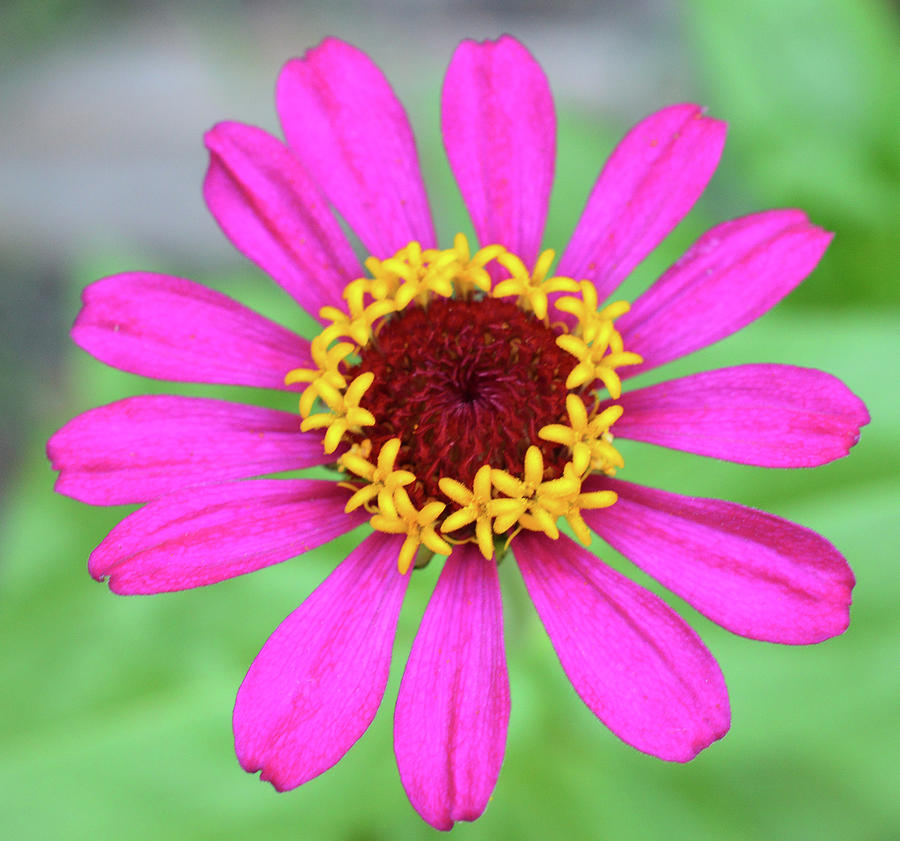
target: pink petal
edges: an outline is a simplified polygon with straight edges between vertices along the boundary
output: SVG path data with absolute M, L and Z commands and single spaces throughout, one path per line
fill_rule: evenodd
M 319 46 L 307 52 L 303 58 L 290 60 L 283 69 L 277 85 L 277 107 L 289 146 L 372 254 L 385 258 L 415 239 L 425 248 L 435 245 L 435 236 L 411 128 L 404 110 L 383 74 L 365 53 L 335 38 L 326 38 Z
M 811 644 L 844 632 L 848 624 L 853 575 L 845 560 L 830 543 L 812 531 L 775 516 L 726 501 L 688 497 L 610 479 L 593 477 L 585 481 L 584 490 L 612 489 L 620 495 L 612 508 L 583 512 L 586 521 L 605 541 L 702 613 L 734 633 L 751 638 L 790 644 Z
M 233 719 L 236 753 L 243 768 L 249 772 L 262 771 L 261 777 L 281 792 L 298 786 L 334 766 L 365 731 L 374 717 L 385 690 L 397 620 L 410 576 L 396 572 L 401 537 L 374 532 L 275 630 L 253 662 L 237 694 Z
M 322 306 L 340 304 L 341 291 L 349 281 L 363 274 L 362 267 L 320 191 L 303 167 L 280 141 L 258 128 L 226 121 L 217 125 L 204 136 L 210 159 L 203 190 L 208 208 L 233 244 L 279 283 L 315 318 Z
M 625 411 L 614 427 L 616 436 L 741 463 L 769 467 L 812 467 L 846 456 L 859 437 L 860 427 L 870 420 L 864 404 L 840 380 L 822 371 L 777 364 L 760 364 L 739 366 L 700 373 L 623 394 L 617 402 Z
M 659 598 L 619 574 L 563 535 L 555 542 L 542 535 L 522 532 L 513 540 L 513 549 L 527 588 L 566 673 L 582 700 L 616 735 L 639 750 L 673 761 L 685 762 L 726 733 L 731 721 L 726 687 L 717 663 L 693 630 Z
M 409 799 L 422 818 L 437 829 L 449 830 L 457 820 L 476 820 L 484 810 L 497 781 L 504 754 L 510 706 L 508 679 L 504 652 L 502 606 L 496 563 L 484 560 L 476 546 L 463 543 L 455 547 L 444 566 L 419 628 L 400 687 L 394 722 L 394 744 L 401 779 Z
M 155 378 L 177 381 L 215 383 L 284 389 L 284 376 L 292 368 L 311 366 L 309 342 L 221 293 L 185 279 L 150 273 L 127 273 L 101 279 L 86 287 L 83 293 L 83 306 L 72 329 L 72 337 L 76 344 L 100 360 L 119 369 Z
M 703 116 L 702 108 L 691 103 L 667 107 L 651 115 L 633 127 L 618 145 L 602 170 L 559 266 L 560 274 L 591 280 L 597 286 L 601 300 L 613 292 L 627 275 L 655 248 L 689 211 L 706 186 L 719 162 L 725 140 L 726 124 Z
M 350 493 L 333 482 L 310 480 L 248 480 L 188 488 L 150 503 L 123 519 L 90 556 L 89 571 L 96 580 L 109 579 L 109 588 L 118 594 L 146 594 L 175 591 L 211 584 L 290 559 L 346 533 L 366 520 L 366 511 L 343 512 Z
M 531 266 L 537 257 L 546 218 L 555 165 L 555 116 L 550 88 L 542 69 L 524 46 L 508 35 L 492 42 L 461 41 L 447 70 L 442 97 L 442 130 L 448 157 L 481 244 L 501 243 Z
M 778 210 L 755 214 L 721 224 L 703 235 L 632 307 L 617 323 L 625 341 L 626 348 L 644 356 L 644 364 L 623 369 L 622 376 L 633 376 L 713 343 L 740 329 L 767 311 L 796 286 L 813 270 L 832 238 L 831 234 L 811 224 L 800 210 Z
M 52 436 L 48 444 L 48 456 L 59 475 L 55 491 L 91 504 L 110 505 L 144 502 L 188 485 L 315 466 L 334 461 L 334 456 L 323 455 L 321 434 L 299 432 L 299 415 L 214 399 L 156 395 L 129 398 L 80 414 Z

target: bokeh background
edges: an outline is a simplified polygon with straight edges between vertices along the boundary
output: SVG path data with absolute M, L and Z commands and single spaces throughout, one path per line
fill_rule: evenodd
M 88 578 L 86 556 L 125 510 L 94 509 L 55 495 L 42 447 L 49 434 L 77 412 L 127 395 L 168 391 L 256 399 L 238 390 L 165 385 L 112 371 L 74 348 L 66 338 L 84 284 L 106 274 L 139 268 L 190 276 L 236 297 L 289 326 L 303 326 L 285 295 L 228 244 L 202 206 L 203 131 L 222 118 L 240 119 L 277 131 L 272 89 L 280 64 L 333 33 L 365 48 L 386 71 L 411 113 L 441 235 L 470 230 L 439 144 L 438 97 L 443 70 L 458 39 L 514 32 L 528 45 L 550 76 L 559 116 L 559 164 L 545 245 L 562 248 L 604 158 L 629 124 L 664 104 L 697 100 L 731 124 L 728 146 L 716 177 L 692 214 L 628 283 L 626 294 L 637 294 L 703 230 L 724 218 L 771 207 L 798 206 L 838 235 L 821 265 L 789 299 L 744 332 L 663 370 L 665 376 L 743 362 L 788 362 L 834 372 L 867 401 L 873 420 L 849 458 L 814 471 L 776 471 L 728 464 L 625 443 L 626 478 L 683 493 L 727 498 L 774 512 L 820 531 L 846 554 L 857 574 L 852 626 L 844 636 L 811 648 L 783 647 L 735 638 L 667 595 L 719 658 L 732 694 L 733 731 L 687 766 L 663 763 L 621 744 L 579 703 L 557 663 L 512 562 L 502 564 L 513 707 L 506 761 L 492 802 L 480 822 L 455 829 L 459 838 L 694 839 L 886 841 L 900 837 L 898 750 L 897 566 L 900 289 L 897 282 L 900 188 L 897 8 L 876 0 L 751 0 L 747 2 L 424 0 L 397 2 L 131 4 L 99 0 L 6 0 L 0 7 L 0 329 L 0 466 L 0 836 L 11 839 L 418 839 L 435 834 L 410 810 L 391 755 L 391 707 L 400 673 L 439 565 L 415 575 L 399 628 L 395 665 L 385 704 L 371 729 L 335 769 L 293 793 L 280 795 L 240 770 L 231 748 L 230 711 L 236 686 L 267 635 L 318 583 L 358 536 L 288 563 L 199 591 L 120 599 Z M 595 538 L 594 552 L 658 592 L 658 588 Z

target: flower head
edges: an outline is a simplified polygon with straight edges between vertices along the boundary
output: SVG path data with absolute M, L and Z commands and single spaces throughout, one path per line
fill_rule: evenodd
M 766 311 L 813 270 L 831 238 L 797 210 L 763 212 L 722 224 L 707 233 L 633 304 L 609 296 L 689 210 L 717 166 L 725 128 L 692 104 L 666 107 L 632 128 L 606 163 L 559 264 L 541 242 L 555 163 L 554 112 L 546 78 L 522 44 L 507 38 L 458 46 L 443 87 L 442 126 L 447 153 L 475 227 L 477 246 L 460 233 L 444 248 L 436 240 L 409 123 L 383 75 L 361 51 L 332 38 L 283 68 L 277 104 L 288 144 L 250 126 L 222 122 L 206 135 L 211 160 L 203 191 L 211 211 L 231 241 L 282 285 L 322 326 L 309 342 L 218 293 L 181 278 L 135 273 L 106 278 L 88 287 L 72 333 L 76 343 L 110 365 L 155 378 L 287 389 L 299 397 L 299 413 L 202 398 L 151 396 L 124 400 L 75 417 L 48 444 L 61 492 L 93 504 L 144 503 L 116 526 L 90 557 L 90 573 L 119 593 L 158 593 L 209 584 L 288 559 L 368 522 L 369 535 L 268 639 L 239 688 L 234 714 L 235 746 L 242 765 L 283 791 L 298 786 L 335 764 L 368 727 L 384 694 L 397 618 L 413 570 L 435 558 L 443 566 L 404 671 L 395 714 L 395 751 L 401 778 L 414 808 L 437 829 L 482 814 L 502 764 L 510 705 L 497 565 L 509 548 L 567 675 L 588 708 L 629 745 L 664 759 L 684 762 L 727 732 L 730 706 L 720 669 L 697 635 L 662 601 L 587 552 L 596 534 L 714 621 L 746 637 L 795 644 L 822 641 L 846 628 L 853 577 L 843 557 L 823 538 L 785 520 L 735 504 L 645 488 L 616 478 L 624 463 L 615 438 L 627 438 L 741 463 L 775 467 L 814 466 L 847 454 L 869 416 L 847 387 L 823 372 L 778 364 L 742 365 L 628 391 L 627 379 L 726 337 Z M 334 480 L 253 477 L 324 465 L 334 469 Z M 331 209 L 335 208 L 371 252 L 361 265 Z

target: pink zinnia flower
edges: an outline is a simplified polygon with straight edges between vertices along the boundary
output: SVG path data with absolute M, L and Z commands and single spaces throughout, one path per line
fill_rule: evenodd
M 119 594 L 158 593 L 205 585 L 281 562 L 369 521 L 373 530 L 266 642 L 239 689 L 234 712 L 235 747 L 242 766 L 286 791 L 335 764 L 370 725 L 384 693 L 397 620 L 412 569 L 439 554 L 443 565 L 402 678 L 395 714 L 395 752 L 402 782 L 419 815 L 440 830 L 482 814 L 500 771 L 510 708 L 497 563 L 509 546 L 566 673 L 586 705 L 628 745 L 667 760 L 687 761 L 728 730 L 730 709 L 722 673 L 697 635 L 663 601 L 616 572 L 559 530 L 565 523 L 585 546 L 594 532 L 702 613 L 738 635 L 788 644 L 817 643 L 846 629 L 853 576 L 843 557 L 822 537 L 783 519 L 729 502 L 681 496 L 612 478 L 623 465 L 614 435 L 753 466 L 811 467 L 846 455 L 869 416 L 860 400 L 828 373 L 778 364 L 752 364 L 710 371 L 621 394 L 621 381 L 722 339 L 764 313 L 810 274 L 832 238 L 795 209 L 763 212 L 721 224 L 706 234 L 633 304 L 603 301 L 688 212 L 718 165 L 726 128 L 693 104 L 664 108 L 633 127 L 606 163 L 554 274 L 552 251 L 539 252 L 554 170 L 555 118 L 548 84 L 538 64 L 515 39 L 460 44 L 448 69 L 441 101 L 445 146 L 481 246 L 471 251 L 464 237 L 438 249 L 409 123 L 384 76 L 361 51 L 332 38 L 283 68 L 276 99 L 288 145 L 252 126 L 222 122 L 205 136 L 211 158 L 204 189 L 208 207 L 234 245 L 273 277 L 323 326 L 311 342 L 191 280 L 145 273 L 120 274 L 89 285 L 71 335 L 77 344 L 107 364 L 153 378 L 301 391 L 300 414 L 206 398 L 143 395 L 92 410 L 67 423 L 48 443 L 60 492 L 92 504 L 143 503 L 92 552 L 89 572 Z M 336 481 L 251 477 L 332 464 Z M 373 256 L 361 266 L 332 211 L 336 208 Z

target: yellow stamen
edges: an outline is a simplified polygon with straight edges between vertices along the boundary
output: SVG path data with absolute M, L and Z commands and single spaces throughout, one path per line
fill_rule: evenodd
M 583 279 L 579 284 L 580 297 L 564 296 L 555 301 L 554 305 L 557 309 L 575 316 L 578 322 L 572 332 L 576 336 L 583 337 L 588 344 L 593 344 L 596 329 L 606 322 L 611 322 L 630 310 L 630 304 L 626 301 L 618 301 L 608 305 L 601 310 L 598 310 L 598 294 L 594 284 Z
M 574 279 L 561 276 L 546 278 L 555 255 L 553 249 L 547 249 L 538 256 L 533 272 L 529 273 L 524 264 L 519 257 L 509 252 L 505 252 L 497 257 L 497 261 L 507 269 L 512 276 L 499 282 L 494 288 L 492 293 L 494 297 L 519 296 L 519 304 L 533 311 L 536 317 L 546 321 L 548 306 L 548 297 L 550 293 L 562 291 L 575 292 L 579 290 L 579 285 Z
M 420 289 L 421 283 L 429 273 L 430 256 L 437 253 L 431 250 L 423 252 L 419 243 L 414 241 L 390 257 L 383 260 L 371 257 L 364 262 L 373 277 L 365 287 L 375 300 L 393 300 L 396 309 L 401 310 L 421 293 L 421 302 L 425 304 L 425 289 Z M 395 299 L 399 292 L 406 286 L 406 290 L 401 297 L 402 303 L 397 303 Z
M 574 389 L 598 379 L 602 382 L 614 399 L 621 397 L 621 380 L 615 369 L 620 366 L 640 364 L 644 359 L 636 353 L 621 351 L 615 351 L 614 346 L 621 347 L 621 338 L 615 330 L 611 329 L 611 321 L 602 325 L 591 325 L 590 329 L 594 332 L 593 343 L 589 344 L 583 339 L 570 334 L 559 336 L 555 343 L 561 348 L 576 357 L 580 361 L 569 374 L 565 384 L 567 389 Z
M 533 444 L 526 452 L 525 461 L 524 482 L 505 471 L 494 469 L 491 473 L 491 480 L 496 488 L 521 504 L 523 508 L 516 521 L 529 530 L 542 531 L 554 540 L 559 534 L 556 523 L 559 513 L 566 508 L 568 498 L 577 496 L 580 492 L 581 482 L 580 475 L 565 472 L 563 477 L 547 481 L 542 480 L 544 470 L 543 459 L 540 449 Z
M 614 474 L 616 468 L 624 467 L 624 461 L 618 451 L 612 446 L 609 428 L 623 413 L 622 407 L 617 405 L 609 407 L 594 417 L 589 419 L 584 403 L 578 395 L 568 394 L 566 400 L 566 407 L 569 418 L 569 425 L 559 424 L 546 425 L 538 431 L 538 436 L 544 440 L 568 446 L 571 450 L 573 467 L 579 475 L 583 475 L 589 470 L 599 470 L 610 475 Z
M 598 300 L 598 294 L 595 285 L 588 281 L 579 281 L 580 297 L 564 296 L 556 300 L 554 304 L 555 308 L 575 316 L 579 323 L 573 332 L 577 335 L 582 335 L 582 324 L 597 314 Z
M 564 473 L 564 478 L 577 481 L 579 489 L 575 492 L 558 496 L 553 500 L 553 507 L 550 513 L 556 517 L 562 516 L 566 519 L 579 541 L 585 546 L 589 546 L 591 541 L 590 532 L 580 513 L 582 509 L 594 509 L 612 506 L 617 500 L 617 494 L 612 491 L 601 491 L 581 493 L 580 488 L 581 483 L 575 472 L 574 466 L 570 463 L 565 466 Z
M 580 297 L 565 296 L 555 301 L 555 307 L 576 317 L 577 323 L 572 332 L 559 336 L 556 341 L 559 347 L 576 357 L 578 363 L 569 374 L 565 384 L 568 389 L 575 389 L 599 379 L 615 400 L 621 396 L 621 380 L 615 369 L 622 366 L 640 364 L 644 359 L 636 353 L 625 352 L 621 336 L 614 328 L 613 321 L 630 310 L 630 305 L 624 301 L 615 302 L 597 311 L 598 296 L 596 287 L 588 281 L 582 281 L 578 284 Z
M 311 344 L 311 353 L 316 369 L 300 368 L 290 371 L 285 378 L 285 385 L 301 382 L 311 383 L 301 394 L 299 406 L 300 413 L 303 418 L 307 417 L 311 411 L 316 398 L 328 394 L 332 397 L 337 390 L 346 388 L 347 383 L 344 376 L 339 372 L 338 367 L 348 355 L 354 351 L 354 346 L 346 342 L 342 342 L 330 348 L 317 337 Z
M 339 465 L 369 482 L 355 492 L 344 508 L 349 512 L 369 502 L 377 496 L 378 509 L 389 514 L 397 514 L 393 504 L 393 493 L 398 488 L 409 484 L 415 481 L 415 475 L 407 470 L 396 470 L 394 466 L 401 444 L 400 438 L 392 438 L 383 445 L 378 455 L 377 464 L 372 464 L 369 460 L 354 452 L 347 452 L 339 458 Z
M 453 252 L 457 263 L 456 270 L 455 284 L 457 288 L 464 297 L 468 297 L 475 288 L 488 294 L 491 290 L 491 277 L 485 267 L 487 263 L 497 258 L 507 250 L 503 246 L 496 244 L 486 246 L 478 250 L 475 255 L 470 257 L 470 250 L 468 241 L 464 234 L 459 233 L 455 235 Z
M 396 293 L 394 301 L 397 310 L 402 310 L 414 300 L 424 306 L 429 300 L 429 292 L 446 297 L 452 296 L 454 289 L 451 277 L 453 268 L 452 264 L 442 270 L 429 271 L 421 277 L 413 277 L 402 284 Z
M 348 302 L 350 309 L 349 314 L 335 307 L 327 306 L 320 309 L 319 314 L 321 318 L 333 321 L 320 335 L 321 341 L 326 345 L 335 339 L 343 337 L 352 338 L 361 348 L 367 344 L 372 334 L 372 326 L 374 322 L 395 309 L 394 302 L 387 300 L 379 300 L 361 308 L 361 297 L 354 294 Z
M 394 534 L 407 534 L 398 557 L 398 569 L 401 574 L 405 574 L 411 566 L 421 543 L 436 554 L 450 555 L 452 547 L 438 535 L 435 529 L 436 520 L 445 508 L 445 503 L 434 501 L 426 503 L 420 511 L 415 508 L 403 486 L 395 489 L 392 503 L 393 513 L 381 510 L 371 518 L 370 523 L 376 530 Z
M 324 452 L 329 454 L 335 451 L 343 436 L 348 431 L 360 432 L 363 426 L 374 425 L 376 421 L 371 412 L 359 406 L 359 402 L 374 380 L 374 374 L 368 371 L 356 377 L 343 395 L 338 391 L 336 397 L 322 395 L 332 412 L 311 414 L 301 422 L 301 432 L 321 428 L 326 428 L 323 444 Z
M 517 500 L 491 499 L 491 466 L 485 464 L 476 473 L 471 490 L 458 481 L 450 478 L 440 478 L 439 483 L 440 491 L 461 507 L 445 518 L 441 526 L 441 532 L 451 532 L 475 522 L 476 541 L 484 557 L 489 560 L 493 554 L 493 538 L 492 521 L 499 516 L 506 522 L 511 514 L 515 511 L 515 521 L 525 508 L 525 504 Z

